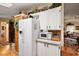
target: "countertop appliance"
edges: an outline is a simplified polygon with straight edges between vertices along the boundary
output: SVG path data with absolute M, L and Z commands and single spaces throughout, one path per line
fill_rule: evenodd
M 39 33 L 39 38 L 42 39 L 46 39 L 51 40 L 52 38 L 52 32 L 44 31 L 43 31 Z
M 36 56 L 36 39 L 38 39 L 39 27 L 39 22 L 37 18 L 29 18 L 27 19 L 19 20 L 19 55 L 22 56 Z

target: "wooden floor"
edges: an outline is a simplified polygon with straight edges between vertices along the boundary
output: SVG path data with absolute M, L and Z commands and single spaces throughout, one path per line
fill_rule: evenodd
M 62 49 L 61 54 L 63 56 L 79 56 L 79 53 L 74 50 L 74 47 L 70 48 L 72 47 L 64 47 L 66 46 L 62 47 L 61 51 Z
M 10 45 L 5 45 L 7 46 L 0 46 L 0 56 L 17 56 L 18 55 L 14 48 L 14 46 L 10 47 Z
M 15 49 L 14 47 L 16 46 L 5 45 L 7 46 L 0 46 L 0 56 L 18 56 L 18 54 Z M 63 46 L 65 47 L 62 47 L 61 51 L 61 55 L 64 56 L 79 56 L 79 54 L 75 53 L 74 48 L 73 46 L 73 48 L 67 47 Z

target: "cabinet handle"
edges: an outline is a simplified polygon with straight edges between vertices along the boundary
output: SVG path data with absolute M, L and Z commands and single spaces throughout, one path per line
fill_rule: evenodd
M 61 28 L 61 26 L 58 27 Z
M 61 10 L 58 11 L 61 12 Z
M 48 43 L 47 46 L 48 48 Z
M 61 49 L 60 45 L 58 48 Z
M 50 26 L 49 27 L 50 29 Z
M 46 46 L 46 43 L 44 43 L 44 46 Z
M 45 27 L 48 29 L 48 26 Z

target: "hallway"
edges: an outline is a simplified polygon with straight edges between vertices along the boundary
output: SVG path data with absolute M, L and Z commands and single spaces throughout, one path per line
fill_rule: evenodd
M 14 44 L 11 48 L 10 45 L 5 45 L 7 46 L 0 46 L 0 56 L 17 56 L 17 53 L 14 48 Z

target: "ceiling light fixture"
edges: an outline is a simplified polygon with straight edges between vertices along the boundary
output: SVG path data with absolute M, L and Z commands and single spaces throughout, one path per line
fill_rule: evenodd
M 12 6 L 14 4 L 8 3 L 0 3 L 1 6 L 8 7 L 8 8 Z

